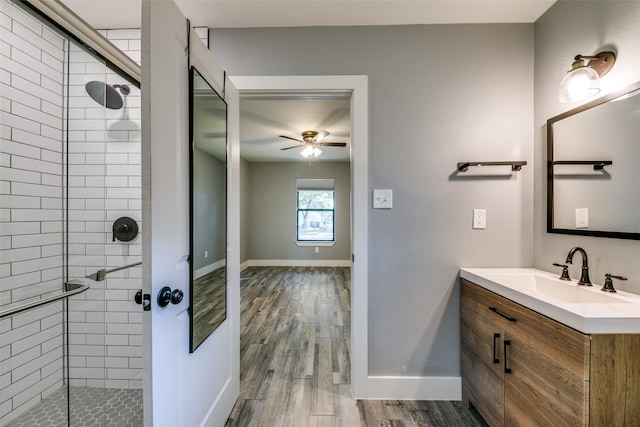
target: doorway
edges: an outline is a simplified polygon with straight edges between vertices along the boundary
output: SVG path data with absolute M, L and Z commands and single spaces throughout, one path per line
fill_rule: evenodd
M 367 268 L 368 192 L 368 84 L 366 76 L 237 76 L 231 78 L 241 97 L 245 95 L 266 94 L 286 96 L 298 95 L 335 96 L 347 96 L 350 104 L 350 200 L 351 207 L 350 228 L 351 281 L 351 347 L 352 362 L 351 367 L 351 386 L 353 398 L 367 398 L 368 355 L 367 300 Z

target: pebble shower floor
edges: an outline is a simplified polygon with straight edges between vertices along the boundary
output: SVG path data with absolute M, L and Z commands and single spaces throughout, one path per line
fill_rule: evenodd
M 70 396 L 73 404 L 70 410 L 71 427 L 143 427 L 143 406 L 141 389 L 110 389 L 73 387 L 70 391 Z M 8 424 L 6 427 L 67 427 L 67 403 L 66 388 L 61 388 L 44 400 L 38 405 Z

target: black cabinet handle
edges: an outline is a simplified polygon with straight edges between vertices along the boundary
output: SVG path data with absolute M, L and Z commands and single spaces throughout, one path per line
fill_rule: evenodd
M 497 353 L 497 342 L 499 339 L 501 334 L 495 333 L 493 339 L 493 363 L 495 364 L 499 364 L 500 362 Z
M 504 373 L 507 374 L 511 374 L 512 370 L 508 367 L 507 363 L 508 359 L 508 354 L 507 349 L 510 345 L 510 340 L 504 340 Z
M 488 307 L 491 311 L 506 319 L 511 322 L 515 322 L 517 321 L 516 319 L 505 314 L 499 311 L 497 308 L 493 307 Z

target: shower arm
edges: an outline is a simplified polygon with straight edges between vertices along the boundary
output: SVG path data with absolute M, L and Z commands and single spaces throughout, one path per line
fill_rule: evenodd
M 142 261 L 115 268 L 107 270 L 108 269 L 99 269 L 96 273 L 85 276 L 85 277 L 95 281 L 104 281 L 107 274 L 137 266 L 141 265 Z

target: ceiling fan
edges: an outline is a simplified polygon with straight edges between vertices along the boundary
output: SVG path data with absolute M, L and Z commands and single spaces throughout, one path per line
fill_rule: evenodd
M 279 135 L 280 137 L 296 141 L 304 145 L 297 145 L 289 147 L 283 148 L 280 150 L 287 150 L 300 147 L 304 147 L 306 146 L 305 150 L 309 149 L 309 153 L 321 146 L 345 147 L 347 144 L 344 142 L 329 142 L 323 140 L 330 134 L 327 130 L 315 131 L 310 131 L 312 130 L 302 132 L 302 139 L 294 138 L 289 136 L 283 135 Z

